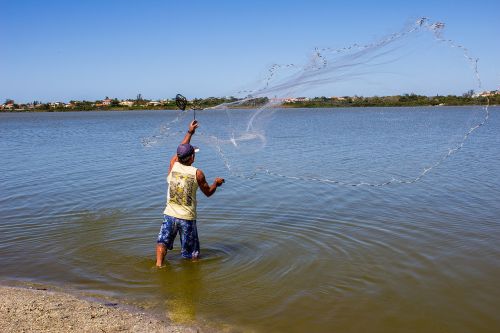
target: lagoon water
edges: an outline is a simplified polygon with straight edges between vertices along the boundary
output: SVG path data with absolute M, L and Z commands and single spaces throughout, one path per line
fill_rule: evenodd
M 219 110 L 199 114 L 201 126 L 193 142 L 202 145 L 195 164 L 202 168 L 210 181 L 216 176 L 226 177 L 226 184 L 210 199 L 199 194 L 198 223 L 203 259 L 197 262 L 180 260 L 178 239 L 164 269 L 154 270 L 154 248 L 165 202 L 167 164 L 181 137 L 174 135 L 147 149 L 140 140 L 153 134 L 161 124 L 177 116 L 174 111 L 105 112 L 0 114 L 0 280 L 44 283 L 99 296 L 109 297 L 168 316 L 174 321 L 186 323 L 194 321 L 230 331 L 281 332 L 500 332 L 500 109 L 492 106 L 490 121 L 472 135 L 463 148 L 415 184 L 398 184 L 380 187 L 335 185 L 309 179 L 339 179 L 346 182 L 380 182 L 393 178 L 410 179 L 441 156 L 458 141 L 476 116 L 468 107 L 430 108 L 279 110 L 267 127 L 267 145 L 263 150 L 234 152 L 227 148 L 233 166 L 250 175 L 256 163 L 289 178 L 261 173 L 250 179 L 238 177 L 228 171 L 214 149 L 202 140 L 204 133 L 222 132 L 227 115 Z M 249 110 L 233 111 L 233 119 L 248 117 Z M 184 131 L 188 117 L 173 125 Z

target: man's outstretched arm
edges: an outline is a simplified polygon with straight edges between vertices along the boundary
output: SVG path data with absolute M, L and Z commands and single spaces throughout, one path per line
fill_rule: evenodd
M 195 120 L 194 120 L 190 123 L 188 131 L 185 136 L 181 142 L 181 144 L 183 144 L 190 143 L 191 139 L 199 125 L 197 124 L 199 123 Z M 174 163 L 178 161 L 178 158 L 176 153 L 171 159 L 168 173 L 168 175 L 173 167 Z
M 216 177 L 212 185 L 209 185 L 206 180 L 204 173 L 199 169 L 198 169 L 196 173 L 196 176 L 198 185 L 203 193 L 208 197 L 209 197 L 215 193 L 216 189 L 224 183 L 224 179 L 222 178 Z

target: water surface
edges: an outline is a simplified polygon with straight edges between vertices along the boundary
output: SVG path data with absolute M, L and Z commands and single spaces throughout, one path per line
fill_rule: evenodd
M 261 172 L 251 179 L 240 178 L 229 172 L 215 149 L 204 140 L 214 134 L 224 136 L 227 117 L 224 112 L 212 111 L 198 115 L 202 127 L 193 142 L 202 145 L 195 164 L 203 169 L 210 181 L 216 176 L 226 177 L 226 183 L 212 198 L 199 197 L 199 230 L 203 259 L 195 263 L 180 259 L 178 240 L 163 270 L 154 269 L 154 247 L 164 208 L 168 162 L 180 139 L 179 134 L 163 137 L 160 143 L 147 149 L 141 142 L 178 115 L 171 111 L 0 114 L 0 278 L 5 280 L 38 281 L 113 297 L 167 315 L 178 322 L 204 321 L 262 332 L 499 332 L 500 328 L 500 240 L 500 145 L 498 109 L 494 107 L 488 124 L 473 134 L 462 150 L 415 184 L 378 187 L 349 187 L 308 180 L 312 178 L 378 182 L 395 177 L 409 179 L 428 166 L 459 141 L 468 126 L 476 120 L 468 108 L 429 108 L 280 110 L 267 125 L 265 149 L 245 152 L 228 146 L 223 147 L 235 170 L 249 176 L 259 164 L 288 177 L 275 177 Z M 232 112 L 233 120 L 247 119 L 249 110 Z M 187 128 L 189 116 L 172 125 L 179 130 Z

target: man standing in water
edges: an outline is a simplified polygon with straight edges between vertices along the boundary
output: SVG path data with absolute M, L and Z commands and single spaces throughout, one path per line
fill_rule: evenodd
M 224 183 L 224 178 L 216 178 L 212 185 L 207 184 L 203 171 L 192 166 L 195 159 L 195 153 L 199 150 L 190 144 L 191 139 L 198 127 L 198 122 L 195 120 L 190 123 L 189 129 L 181 143 L 177 149 L 177 154 L 171 158 L 167 180 L 168 184 L 167 201 L 167 205 L 164 211 L 164 219 L 157 239 L 156 256 L 156 267 L 162 267 L 167 250 L 172 250 L 174 241 L 178 232 L 180 233 L 181 247 L 181 253 L 184 258 L 191 259 L 198 259 L 200 252 L 199 241 L 197 232 L 196 221 L 196 204 L 197 206 L 196 194 L 198 187 L 208 197 L 215 193 L 216 189 Z

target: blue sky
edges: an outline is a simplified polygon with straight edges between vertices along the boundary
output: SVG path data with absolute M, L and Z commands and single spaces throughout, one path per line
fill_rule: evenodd
M 500 1 L 412 1 L 341 1 L 168 1 L 153 0 L 135 1 L 89 0 L 55 1 L 0 0 L 0 102 L 9 97 L 20 102 L 36 100 L 47 101 L 79 99 L 95 100 L 106 97 L 133 98 L 139 93 L 148 98 L 172 98 L 178 91 L 190 97 L 224 96 L 257 79 L 274 62 L 284 63 L 300 61 L 317 46 L 341 47 L 357 42 L 369 42 L 400 29 L 407 23 L 424 16 L 446 23 L 446 36 L 468 47 L 472 55 L 479 58 L 479 68 L 485 90 L 498 89 L 500 82 L 500 44 L 498 40 L 500 33 Z M 439 93 L 461 93 L 474 88 L 469 81 L 458 82 L 453 76 L 453 68 L 445 69 L 439 75 L 450 80 L 454 85 L 440 84 Z M 405 75 L 384 84 L 425 93 L 430 79 L 424 75 L 405 87 Z M 354 84 L 346 88 L 349 94 L 370 95 L 370 89 Z M 432 69 L 432 56 L 428 65 Z

